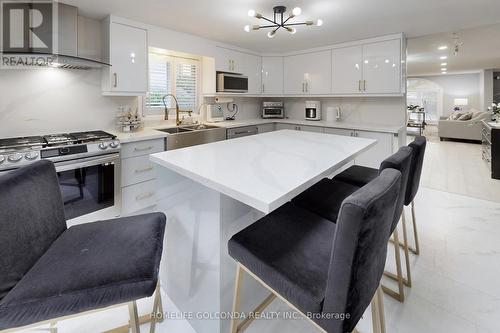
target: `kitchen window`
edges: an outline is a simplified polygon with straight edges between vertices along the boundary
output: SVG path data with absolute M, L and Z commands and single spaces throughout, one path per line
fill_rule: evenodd
M 198 107 L 200 84 L 200 62 L 199 60 L 180 57 L 163 55 L 152 53 L 149 56 L 149 91 L 145 100 L 145 115 L 164 115 L 164 110 L 163 97 L 169 93 L 174 94 L 178 101 L 179 107 L 184 110 L 198 111 Z M 169 110 L 169 114 L 175 114 L 175 101 L 169 96 L 164 99 Z

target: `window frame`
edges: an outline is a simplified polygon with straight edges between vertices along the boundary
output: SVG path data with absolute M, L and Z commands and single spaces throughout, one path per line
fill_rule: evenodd
M 170 82 L 166 85 L 171 87 L 171 91 L 166 93 L 171 93 L 177 96 L 177 64 L 187 64 L 196 66 L 196 86 L 195 101 L 193 110 L 193 114 L 197 114 L 198 116 L 202 98 L 201 94 L 202 72 L 202 63 L 200 59 L 191 58 L 173 55 L 160 54 L 153 52 L 149 52 L 148 56 L 148 60 L 151 55 L 162 58 L 165 62 L 170 63 Z M 148 91 L 143 99 L 143 117 L 156 117 L 163 116 L 164 112 L 164 106 L 158 106 L 152 107 L 148 105 L 149 87 L 151 77 L 150 68 L 148 65 Z M 175 115 L 175 106 L 168 105 L 168 116 Z

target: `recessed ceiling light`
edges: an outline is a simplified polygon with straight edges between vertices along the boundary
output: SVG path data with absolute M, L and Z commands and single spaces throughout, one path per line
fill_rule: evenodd
M 447 72 L 445 71 L 443 71 L 442 74 L 447 74 Z
M 445 62 L 440 64 L 442 65 L 440 66 L 447 66 L 447 63 Z
M 444 45 L 443 46 L 439 46 L 438 49 L 439 50 L 444 50 L 448 49 L 448 46 Z
M 442 71 L 447 71 L 447 69 L 445 68 L 441 68 Z
M 442 60 L 446 60 L 447 58 L 447 56 L 441 56 L 440 59 Z

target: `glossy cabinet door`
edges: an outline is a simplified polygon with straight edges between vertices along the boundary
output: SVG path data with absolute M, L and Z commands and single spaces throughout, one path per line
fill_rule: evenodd
M 111 21 L 109 38 L 110 46 L 109 52 L 111 67 L 107 69 L 109 71 L 104 75 L 109 75 L 107 86 L 103 89 L 112 92 L 135 95 L 145 94 L 148 89 L 148 76 L 147 55 L 148 51 L 147 42 L 147 31 L 143 29 L 117 23 Z
M 371 148 L 367 151 L 358 156 L 355 160 L 355 164 L 374 168 L 378 169 L 382 161 L 391 155 L 394 151 L 394 143 L 393 141 L 394 135 L 389 133 L 385 133 L 366 131 L 355 131 L 355 136 L 357 137 L 373 139 L 377 140 L 376 145 Z
M 334 49 L 332 54 L 333 60 L 332 72 L 333 80 L 333 94 L 362 94 L 363 66 L 363 46 L 357 46 Z
M 284 57 L 284 93 L 294 95 L 331 94 L 332 56 L 332 50 L 323 51 Z
M 262 66 L 261 61 L 262 57 L 246 53 L 242 53 L 242 60 L 241 64 L 242 74 L 248 76 L 248 94 L 261 94 L 261 70 Z
M 221 47 L 217 47 L 216 56 L 216 71 L 229 72 L 234 73 L 243 74 L 243 69 L 244 53 L 229 49 Z
M 262 59 L 262 86 L 261 90 L 263 94 L 283 94 L 283 83 L 284 75 L 283 68 L 284 64 L 283 61 L 283 57 L 268 57 L 264 56 Z
M 363 46 L 363 89 L 364 93 L 369 94 L 401 93 L 401 39 L 393 40 L 367 44 Z

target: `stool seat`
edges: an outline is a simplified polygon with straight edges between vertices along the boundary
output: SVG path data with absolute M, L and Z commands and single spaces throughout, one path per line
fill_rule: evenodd
M 334 177 L 334 179 L 340 181 L 355 185 L 359 187 L 362 187 L 377 177 L 379 173 L 379 169 L 361 166 L 357 165 L 353 165 L 339 174 Z
M 166 217 L 161 212 L 73 226 L 64 231 L 8 294 L 0 300 L 0 329 L 23 326 L 41 321 L 105 307 L 151 296 L 156 288 L 159 264 L 161 256 Z
M 335 230 L 335 224 L 291 203 L 287 203 L 237 234 L 228 243 L 229 254 L 237 261 L 249 269 L 268 285 L 302 311 L 316 313 L 321 312 L 326 289 L 329 265 L 332 248 L 332 241 Z
M 292 200 L 293 203 L 318 215 L 335 223 L 339 213 L 343 199 L 346 198 L 355 192 L 361 187 L 333 179 L 325 178 L 303 192 Z

